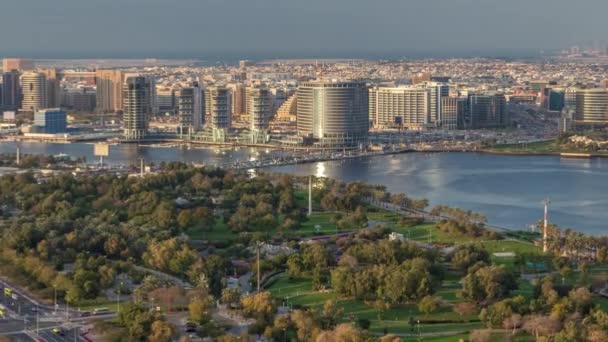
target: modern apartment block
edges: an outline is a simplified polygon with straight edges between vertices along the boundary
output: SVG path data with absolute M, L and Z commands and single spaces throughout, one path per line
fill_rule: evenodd
M 123 90 L 124 76 L 121 70 L 97 70 L 95 73 L 95 81 L 97 89 L 96 106 L 97 111 L 102 113 L 105 112 L 114 112 L 123 109 Z
M 21 75 L 20 81 L 22 92 L 22 98 L 21 111 L 34 112 L 48 107 L 47 94 L 47 81 L 46 77 L 43 73 L 33 72 L 26 72 Z
M 577 91 L 576 96 L 576 103 L 574 117 L 575 123 L 590 124 L 603 124 L 608 123 L 608 89 L 604 88 L 594 88 L 590 89 L 582 89 Z
M 297 131 L 299 136 L 305 139 L 312 139 L 316 144 L 326 146 L 355 146 L 366 141 L 369 128 L 369 117 L 368 90 L 366 84 L 362 82 L 318 81 L 302 83 L 297 91 Z
M 202 129 L 203 119 L 203 106 L 202 91 L 196 84 L 195 86 L 182 89 L 178 91 L 177 102 L 179 122 L 178 129 L 178 133 L 182 138 L 186 135 L 190 137 L 198 130 Z
M 252 136 L 252 143 L 263 143 L 267 142 L 267 132 L 269 128 L 269 123 L 273 107 L 273 100 L 272 95 L 269 89 L 264 87 L 248 87 L 246 92 L 247 96 L 247 114 L 250 119 L 250 129 Z
M 497 128 L 509 126 L 510 121 L 506 107 L 506 100 L 504 94 L 494 93 L 473 93 L 468 95 L 467 107 L 466 126 L 468 128 L 476 129 L 485 128 Z
M 34 113 L 34 124 L 41 132 L 49 134 L 67 133 L 67 116 L 66 112 L 60 109 L 56 108 L 54 109 L 43 109 L 39 110 Z
M 2 74 L 1 102 L 2 109 L 9 110 L 16 110 L 21 108 L 21 93 L 20 76 L 18 70 L 11 70 Z
M 378 86 L 370 88 L 369 92 L 370 100 L 370 120 L 374 128 L 388 128 L 401 127 L 409 129 L 418 130 L 429 128 L 437 128 L 442 126 L 442 98 L 449 96 L 449 87 L 442 83 L 430 82 L 426 82 L 415 85 L 388 86 Z
M 123 99 L 124 106 L 123 113 L 123 134 L 126 140 L 139 140 L 145 137 L 147 133 L 149 118 L 152 112 L 151 105 L 151 101 L 152 95 L 150 90 L 151 86 L 149 78 L 142 76 L 130 76 L 125 80 Z

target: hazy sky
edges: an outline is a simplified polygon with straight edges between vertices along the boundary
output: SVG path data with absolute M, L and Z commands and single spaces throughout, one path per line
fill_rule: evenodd
M 0 55 L 8 56 L 55 57 L 198 57 L 206 58 L 227 56 L 258 57 L 371 57 L 419 56 L 428 54 L 455 55 L 535 53 L 542 49 L 554 49 L 608 38 L 608 1 L 604 0 L 3 0 L 0 16 Z

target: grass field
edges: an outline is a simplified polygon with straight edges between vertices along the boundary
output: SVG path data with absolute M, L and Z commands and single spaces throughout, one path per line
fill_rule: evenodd
M 561 146 L 560 147 L 554 139 L 549 141 L 537 142 L 533 143 L 523 144 L 509 144 L 497 145 L 486 150 L 490 151 L 502 152 L 515 153 L 556 153 L 563 152 Z
M 570 153 L 575 153 L 579 152 L 586 153 L 590 153 L 587 151 L 583 151 L 571 148 L 566 148 L 558 144 L 556 140 L 551 140 L 547 141 L 522 144 L 509 144 L 497 145 L 493 147 L 485 149 L 486 151 L 491 152 L 518 154 L 547 154 Z M 606 151 L 598 151 L 593 154 L 606 154 Z
M 186 233 L 191 239 L 196 240 L 223 241 L 231 241 L 237 238 L 237 234 L 233 233 L 229 228 L 228 225 L 221 220 L 218 219 L 213 229 L 209 231 L 203 229 L 199 227 L 194 227 L 187 230 Z
M 456 280 L 451 279 L 445 281 L 443 286 L 436 294 L 444 300 L 444 304 L 436 313 L 425 315 L 419 312 L 416 304 L 405 304 L 389 309 L 379 320 L 378 312 L 372 307 L 359 300 L 345 299 L 338 298 L 334 292 L 316 292 L 311 290 L 311 281 L 307 279 L 291 279 L 286 275 L 281 275 L 268 289 L 273 296 L 281 301 L 283 305 L 294 306 L 321 307 L 327 299 L 337 299 L 339 307 L 344 309 L 345 322 L 351 319 L 369 319 L 371 323 L 370 331 L 376 334 L 383 334 L 385 327 L 389 333 L 402 334 L 411 334 L 411 328 L 409 324 L 410 317 L 424 321 L 426 319 L 449 321 L 462 320 L 461 323 L 420 324 L 420 333 L 429 333 L 447 331 L 460 332 L 480 328 L 482 323 L 477 322 L 477 316 L 473 315 L 466 317 L 461 317 L 452 311 L 452 304 L 457 302 L 456 292 L 461 287 Z M 467 322 L 472 319 L 475 322 Z

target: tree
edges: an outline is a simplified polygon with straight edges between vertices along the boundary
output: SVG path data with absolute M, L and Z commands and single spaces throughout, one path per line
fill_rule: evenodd
M 287 267 L 287 273 L 288 273 L 290 277 L 300 277 L 304 271 L 304 267 L 301 255 L 298 253 L 294 253 L 289 256 L 286 263 Z
M 476 329 L 478 330 L 473 330 L 470 334 L 470 341 L 473 342 L 490 342 L 491 340 L 492 334 L 492 330 L 488 329 Z
M 211 302 L 208 297 L 197 297 L 192 300 L 188 306 L 190 317 L 194 322 L 201 324 L 206 322 L 211 318 L 209 311 L 208 311 L 211 305 Z
M 469 316 L 474 314 L 478 311 L 478 307 L 475 303 L 467 302 L 462 302 L 455 304 L 453 307 L 453 311 L 457 313 L 460 317 Z
M 151 328 L 151 334 L 149 340 L 152 342 L 168 342 L 172 340 L 172 337 L 175 332 L 174 327 L 169 323 L 163 320 L 157 320 L 152 323 Z
M 322 332 L 315 340 L 317 342 L 361 342 L 365 341 L 365 334 L 352 325 L 350 324 L 339 324 L 334 330 Z
M 226 288 L 222 290 L 221 303 L 229 305 L 230 307 L 234 307 L 238 305 L 240 303 L 241 299 L 241 290 L 238 288 Z
M 295 326 L 297 336 L 300 341 L 309 341 L 314 340 L 321 330 L 314 316 L 310 311 L 298 310 L 294 310 L 291 314 L 290 318 Z
M 503 324 L 504 329 L 508 329 L 512 330 L 512 335 L 514 335 L 517 329 L 521 327 L 523 323 L 523 317 L 519 314 L 512 314 L 512 315 L 504 319 Z
M 385 300 L 379 299 L 375 299 L 377 300 L 373 301 L 373 306 L 377 313 L 378 320 L 383 320 L 384 318 L 385 313 L 390 309 L 390 305 Z
M 462 281 L 462 289 L 459 293 L 463 299 L 472 300 L 479 302 L 485 300 L 494 300 L 504 298 L 513 290 L 517 288 L 517 284 L 514 275 L 502 266 L 487 266 L 479 269 L 473 273 L 469 273 Z
M 486 264 L 490 264 L 490 256 L 488 252 L 480 246 L 473 244 L 465 244 L 457 246 L 453 253 L 449 257 L 450 261 L 454 267 L 464 272 L 468 270 L 472 266 L 480 262 Z
M 426 315 L 427 315 L 436 311 L 439 309 L 441 303 L 441 299 L 437 297 L 433 296 L 425 296 L 418 304 L 418 310 Z
M 273 300 L 269 292 L 260 292 L 242 298 L 241 303 L 243 309 L 243 313 L 248 317 L 269 317 L 275 312 L 276 308 Z
M 195 218 L 193 214 L 192 210 L 186 209 L 180 211 L 177 217 L 177 222 L 179 226 L 183 229 L 191 227 L 194 224 Z
M 531 315 L 533 316 L 526 317 L 522 328 L 537 339 L 542 336 L 548 337 L 553 335 L 559 331 L 561 327 L 561 323 L 557 320 L 551 318 L 547 316 L 537 315 Z
M 330 299 L 324 302 L 321 318 L 322 324 L 323 329 L 330 329 L 334 327 L 341 319 L 345 309 L 337 307 L 337 303 L 334 299 Z

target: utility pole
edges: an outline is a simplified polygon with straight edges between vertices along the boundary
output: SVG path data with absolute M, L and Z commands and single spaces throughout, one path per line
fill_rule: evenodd
M 142 158 L 140 158 L 140 176 L 143 177 L 144 175 L 144 159 Z
M 260 274 L 260 249 L 263 245 L 264 243 L 260 241 L 259 240 L 256 244 L 257 258 L 257 291 L 259 294 L 260 290 L 260 283 L 261 279 Z
M 53 285 L 54 291 L 54 313 L 58 312 L 57 311 L 57 290 L 56 285 Z
M 17 147 L 16 156 L 16 164 L 19 165 L 20 163 L 20 147 Z
M 544 217 L 543 238 L 543 252 L 546 253 L 548 252 L 548 205 L 551 203 L 547 197 L 544 201 Z
M 308 216 L 311 216 L 312 212 L 312 176 L 309 176 L 308 192 Z

